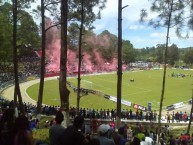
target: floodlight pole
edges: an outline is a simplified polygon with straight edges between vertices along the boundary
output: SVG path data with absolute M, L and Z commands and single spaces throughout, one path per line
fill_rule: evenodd
M 128 6 L 129 5 L 127 5 L 123 7 L 122 6 L 122 0 L 119 0 L 118 3 L 118 66 L 117 77 L 118 75 L 117 80 L 117 105 L 116 122 L 116 128 L 120 128 L 121 124 L 121 97 L 122 93 L 121 95 L 122 89 L 122 9 L 123 9 Z

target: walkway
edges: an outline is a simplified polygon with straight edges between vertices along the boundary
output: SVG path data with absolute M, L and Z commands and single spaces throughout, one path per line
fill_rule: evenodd
M 23 102 L 28 103 L 28 102 L 34 104 L 32 105 L 37 105 L 37 102 L 28 96 L 27 92 L 26 91 L 28 87 L 32 86 L 32 85 L 40 82 L 40 79 L 35 79 L 37 80 L 33 80 L 25 82 L 20 84 L 21 95 L 23 100 Z M 1 95 L 8 100 L 10 100 L 10 101 L 14 99 L 14 86 L 11 86 L 9 87 L 3 91 Z M 45 78 L 45 81 L 55 79 L 57 79 L 57 77 L 52 77 L 48 78 Z
M 37 105 L 37 102 L 28 96 L 26 92 L 27 88 L 34 84 L 39 83 L 40 79 L 35 79 L 37 80 L 33 80 L 25 82 L 20 84 L 20 88 L 23 101 L 23 102 L 28 103 L 28 102 L 34 104 L 32 105 Z M 1 95 L 8 100 L 10 100 L 10 101 L 14 99 L 14 86 L 10 86 L 12 87 L 9 87 L 3 91 Z M 179 111 L 190 113 L 191 105 L 189 104 L 185 104 L 184 107 L 173 110 L 173 111 L 168 111 L 171 113 L 174 111 L 175 112 L 178 112 L 176 111 L 181 112 Z M 50 78 L 45 78 L 45 81 L 50 80 L 57 79 L 57 77 L 48 77 Z M 167 113 L 167 112 L 163 107 L 163 114 L 162 112 L 163 116 Z

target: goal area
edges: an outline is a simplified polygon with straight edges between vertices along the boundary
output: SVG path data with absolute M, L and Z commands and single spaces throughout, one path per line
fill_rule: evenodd
M 81 80 L 81 83 L 80 88 L 91 89 L 93 88 L 93 83 L 91 81 L 85 80 Z

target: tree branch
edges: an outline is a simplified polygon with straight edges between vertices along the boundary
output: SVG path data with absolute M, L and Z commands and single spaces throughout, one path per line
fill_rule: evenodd
M 57 26 L 62 23 L 58 23 L 53 25 L 52 25 L 45 29 L 45 33 L 46 32 L 53 27 Z
M 61 3 L 59 1 L 57 2 L 52 2 L 45 5 L 44 7 L 45 9 L 48 5 L 55 4 Z

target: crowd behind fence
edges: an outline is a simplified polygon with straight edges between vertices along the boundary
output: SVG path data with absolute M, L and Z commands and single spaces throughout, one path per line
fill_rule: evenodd
M 27 78 L 32 75 L 36 77 L 39 77 L 40 71 L 40 58 L 36 57 L 21 57 L 23 58 L 19 58 L 19 82 L 23 82 L 27 81 Z M 144 111 L 133 109 L 123 109 L 121 112 L 121 118 L 124 120 L 133 119 L 137 120 L 152 121 L 157 121 L 158 117 L 157 112 L 153 111 Z M 85 118 L 89 118 L 108 119 L 115 119 L 116 113 L 116 109 L 112 108 L 107 109 L 95 108 L 96 109 L 90 108 L 80 108 L 79 116 L 80 115 L 81 115 Z M 14 72 L 13 65 L 4 63 L 0 63 L 0 93 L 7 87 L 14 84 Z M 179 111 L 181 112 L 177 112 L 174 110 L 175 111 L 170 111 L 165 115 L 163 119 L 170 123 L 171 122 L 182 122 L 182 121 L 186 122 L 190 119 L 188 114 L 185 112 Z M 42 107 L 42 113 L 48 115 L 54 115 L 54 111 L 55 113 L 59 106 L 46 106 L 46 105 Z M 103 96 L 107 99 L 110 97 L 108 95 L 98 91 L 94 90 L 81 88 L 81 93 L 86 94 L 90 93 Z M 29 103 L 24 103 L 26 108 L 26 111 L 30 113 L 35 113 L 36 111 L 36 106 Z M 70 107 L 69 113 L 72 118 L 74 117 L 76 112 L 76 108 Z M 67 82 L 68 85 L 73 88 L 74 92 L 78 89 L 69 82 Z M 8 102 L 6 101 L 2 101 L 1 99 L 1 103 Z M 8 106 L 10 105 L 6 105 L 4 106 Z

